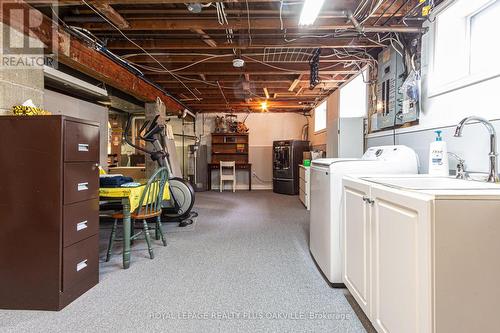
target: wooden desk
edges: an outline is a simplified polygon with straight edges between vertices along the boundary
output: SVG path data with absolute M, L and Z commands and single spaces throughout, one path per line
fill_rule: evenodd
M 247 163 L 236 163 L 236 170 L 247 170 L 248 172 L 249 184 L 249 191 L 251 191 L 252 187 L 252 171 L 251 165 L 253 164 Z M 208 163 L 207 182 L 208 186 L 208 190 L 211 191 L 212 189 L 211 175 L 213 170 L 219 170 L 220 168 L 220 164 L 218 163 Z

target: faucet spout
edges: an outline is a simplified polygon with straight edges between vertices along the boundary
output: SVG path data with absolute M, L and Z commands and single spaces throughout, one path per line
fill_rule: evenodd
M 490 138 L 490 151 L 489 155 L 490 169 L 487 182 L 500 183 L 500 178 L 498 172 L 498 159 L 496 131 L 493 125 L 487 120 L 481 117 L 473 116 L 469 116 L 471 117 L 464 118 L 457 126 L 455 130 L 455 137 L 461 137 L 465 125 L 471 122 L 478 122 L 483 124 L 488 131 Z

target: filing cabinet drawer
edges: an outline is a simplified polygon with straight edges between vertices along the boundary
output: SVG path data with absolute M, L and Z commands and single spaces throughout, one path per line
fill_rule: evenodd
M 66 247 L 85 239 L 98 233 L 99 221 L 99 203 L 98 199 L 89 200 L 64 206 L 63 223 L 63 246 Z
M 98 252 L 99 247 L 98 244 L 98 235 L 93 236 L 64 249 L 63 252 L 63 284 L 62 282 L 63 291 L 71 289 L 71 287 L 94 276 L 98 278 L 99 253 Z
M 98 168 L 95 162 L 84 162 L 80 163 L 64 163 L 64 204 L 69 204 L 92 199 L 98 198 L 99 181 L 98 174 Z
M 99 127 L 87 124 L 67 120 L 64 123 L 64 161 L 99 161 Z

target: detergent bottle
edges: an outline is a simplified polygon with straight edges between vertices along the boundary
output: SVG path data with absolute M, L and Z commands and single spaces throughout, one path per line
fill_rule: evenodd
M 445 141 L 443 141 L 441 135 L 442 131 L 438 130 L 439 131 L 435 131 L 436 135 L 435 141 L 430 144 L 429 153 L 429 175 L 438 176 L 449 176 L 449 163 L 448 158 L 447 145 Z

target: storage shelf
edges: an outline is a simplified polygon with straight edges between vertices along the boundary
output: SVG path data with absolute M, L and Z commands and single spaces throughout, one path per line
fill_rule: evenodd
M 248 155 L 248 154 L 246 151 L 245 153 L 239 152 L 212 152 L 212 154 L 221 155 Z
M 246 145 L 249 143 L 247 142 L 212 142 L 212 146 L 219 145 Z

